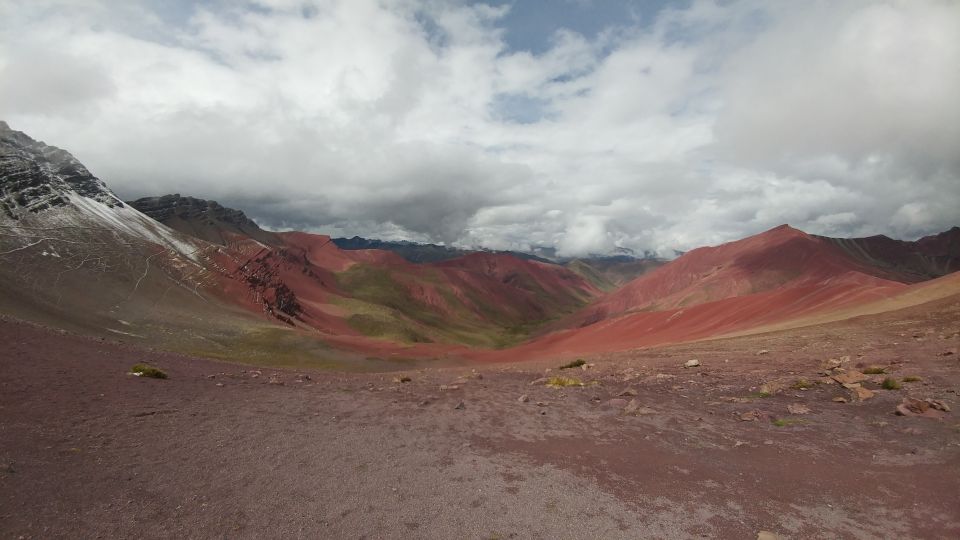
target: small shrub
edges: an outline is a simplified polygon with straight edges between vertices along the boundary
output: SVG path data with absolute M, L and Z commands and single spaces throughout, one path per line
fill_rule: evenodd
M 562 370 L 567 369 L 571 369 L 575 368 L 580 367 L 586 364 L 586 361 L 582 359 L 577 359 L 569 363 L 561 366 L 558 368 Z
M 555 388 L 559 388 L 575 386 L 584 386 L 584 384 L 578 379 L 570 377 L 554 376 L 547 381 L 546 386 Z
M 901 388 L 901 384 L 895 379 L 890 377 L 886 377 L 881 383 L 881 387 L 886 390 L 897 390 Z
M 862 373 L 869 375 L 874 375 L 885 374 L 886 372 L 885 367 L 876 366 L 872 366 L 867 368 L 863 369 Z
M 130 373 L 143 377 L 162 379 L 168 378 L 168 375 L 163 371 L 157 368 L 144 363 L 139 363 L 130 368 Z
M 922 378 L 917 376 L 907 376 L 902 379 L 902 382 L 909 383 L 914 382 L 918 382 L 922 381 Z
M 805 379 L 797 379 L 792 386 L 793 389 L 801 390 L 813 388 L 816 382 L 809 381 Z

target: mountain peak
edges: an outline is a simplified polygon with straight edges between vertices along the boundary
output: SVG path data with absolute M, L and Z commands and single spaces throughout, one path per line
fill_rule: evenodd
M 67 205 L 71 197 L 78 196 L 93 200 L 110 207 L 123 207 L 123 203 L 112 193 L 100 179 L 94 176 L 75 158 L 67 151 L 35 140 L 22 132 L 11 129 L 6 122 L 0 121 L 0 176 L 4 181 L 0 188 L 0 208 L 5 216 L 15 220 L 25 213 L 38 213 L 53 208 Z

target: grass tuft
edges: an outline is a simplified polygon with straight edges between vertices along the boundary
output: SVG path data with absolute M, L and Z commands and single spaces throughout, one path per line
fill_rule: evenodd
M 897 390 L 901 388 L 901 383 L 895 379 L 890 377 L 886 377 L 882 382 L 881 387 L 886 390 Z
M 555 377 L 550 377 L 546 383 L 546 386 L 555 388 L 559 388 L 577 386 L 584 386 L 584 383 L 577 378 L 560 376 L 553 376 Z
M 903 377 L 902 382 L 909 383 L 914 382 L 918 382 L 922 381 L 922 378 L 917 376 L 905 376 L 907 377 Z
M 811 381 L 804 379 L 799 379 L 792 384 L 792 388 L 797 390 L 808 389 L 812 388 L 817 384 L 815 381 Z
M 144 363 L 139 363 L 130 368 L 130 373 L 143 377 L 162 379 L 167 379 L 168 375 L 163 371 L 157 368 Z
M 582 359 L 577 359 L 569 363 L 561 366 L 558 368 L 562 370 L 567 369 L 571 369 L 575 368 L 580 367 L 586 364 L 586 361 Z

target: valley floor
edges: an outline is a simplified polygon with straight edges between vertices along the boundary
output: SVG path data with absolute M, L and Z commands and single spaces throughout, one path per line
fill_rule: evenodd
M 755 336 L 620 353 L 590 360 L 594 367 L 559 371 L 554 363 L 483 364 L 470 368 L 423 369 L 402 374 L 344 374 L 258 369 L 87 339 L 9 320 L 0 325 L 0 538 L 102 537 L 181 538 L 754 538 L 763 530 L 788 538 L 960 538 L 960 354 L 960 300 L 956 297 L 932 304 L 833 324 Z M 881 365 L 890 375 L 869 375 L 863 386 L 876 394 L 864 401 L 823 375 L 825 361 L 846 356 L 848 371 Z M 896 416 L 893 411 L 905 396 L 939 399 L 953 408 L 939 419 Z M 142 379 L 125 373 L 133 364 L 144 360 L 169 372 L 168 380 Z M 558 374 L 579 378 L 587 386 L 558 389 L 533 381 Z M 880 390 L 878 382 L 885 377 L 921 377 L 897 390 Z M 686 369 L 682 365 L 695 357 L 702 366 Z M 802 378 L 812 384 L 807 390 L 793 388 Z

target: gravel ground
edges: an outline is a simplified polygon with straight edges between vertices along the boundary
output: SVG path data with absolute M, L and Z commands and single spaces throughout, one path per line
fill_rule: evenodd
M 11 320 L 0 321 L 0 533 L 2 538 L 596 538 L 754 538 L 763 530 L 787 538 L 960 538 L 960 398 L 960 299 L 954 298 L 898 312 L 785 332 L 622 353 L 589 359 L 588 369 L 559 370 L 554 362 L 495 364 L 377 374 L 349 374 L 262 369 L 139 349 L 132 345 L 94 340 Z M 936 399 L 954 409 L 935 418 L 894 416 L 895 407 L 907 396 Z M 867 375 L 861 386 L 875 394 L 864 401 L 825 375 L 867 371 L 870 366 L 883 367 L 887 374 Z M 146 379 L 125 373 L 142 360 L 166 370 L 169 380 Z M 573 376 L 585 385 L 551 389 L 541 377 Z M 920 376 L 898 390 L 882 390 L 881 379 Z M 794 388 L 801 379 L 811 383 L 809 390 Z M 701 366 L 683 368 L 694 357 Z

